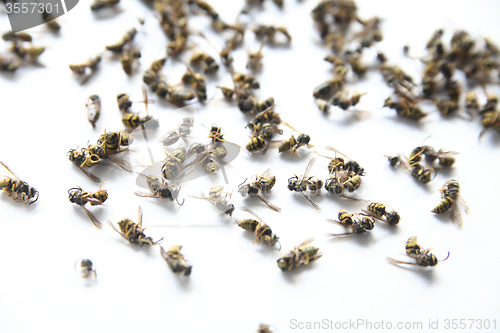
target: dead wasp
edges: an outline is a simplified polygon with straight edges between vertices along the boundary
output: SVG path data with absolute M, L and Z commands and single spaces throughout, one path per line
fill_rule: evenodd
M 118 94 L 116 98 L 117 104 L 119 109 L 122 114 L 129 113 L 131 112 L 130 109 L 133 103 L 135 103 L 154 104 L 156 100 L 154 100 L 147 98 L 147 91 L 146 94 L 142 91 L 144 99 L 139 101 L 131 101 L 130 99 L 130 95 L 123 93 Z
M 187 3 L 192 4 L 194 4 L 201 10 L 205 12 L 209 15 L 212 20 L 217 20 L 219 15 L 218 14 L 206 1 L 200 0 L 191 0 Z
M 84 167 L 90 167 L 98 163 L 100 159 L 98 155 L 90 153 L 85 147 L 80 150 L 74 149 L 70 149 L 67 154 L 69 160 L 75 164 L 82 172 L 95 182 L 101 183 L 100 179 L 84 169 Z
M 83 85 L 91 76 L 96 70 L 98 65 L 101 60 L 101 56 L 97 55 L 96 57 L 92 58 L 90 58 L 86 61 L 82 63 L 78 64 L 70 64 L 69 67 L 72 72 L 77 75 L 83 75 L 87 72 L 87 68 L 88 68 L 90 72 L 84 77 L 80 83 L 80 85 Z
M 21 180 L 7 165 L 0 161 L 0 164 L 6 169 L 13 175 L 15 179 L 8 177 L 6 177 L 0 180 L 0 190 L 4 190 L 10 198 L 16 201 L 21 201 L 27 204 L 32 204 L 37 201 L 39 196 L 39 192 L 34 188 L 29 185 L 24 181 Z M 35 200 L 30 201 L 30 200 L 36 196 Z
M 438 160 L 439 166 L 445 167 L 449 167 L 453 165 L 455 161 L 455 158 L 451 156 L 459 154 L 458 152 L 452 151 L 445 151 L 442 149 L 436 150 L 430 146 L 426 145 L 424 146 L 420 146 L 415 148 L 411 151 L 410 156 L 408 161 L 411 167 L 413 166 L 422 160 L 423 155 L 426 161 L 430 164 Z
M 344 110 L 346 110 L 351 106 L 355 106 L 359 101 L 362 96 L 366 94 L 366 93 L 361 94 L 357 92 L 354 93 L 349 97 L 348 93 L 344 91 L 339 91 L 335 93 L 331 104 L 339 107 Z
M 255 238 L 253 243 L 257 242 L 259 246 L 261 241 L 268 246 L 272 246 L 279 242 L 279 238 L 274 234 L 269 226 L 263 222 L 261 218 L 260 218 L 248 208 L 242 206 L 242 210 L 249 213 L 254 216 L 257 220 L 253 219 L 249 219 L 235 220 L 238 224 L 238 226 L 247 231 L 254 232 Z M 280 248 L 281 250 L 281 243 Z
M 428 183 L 434 179 L 437 174 L 437 171 L 433 168 L 429 166 L 424 166 L 418 163 L 413 164 L 415 165 L 410 165 L 407 158 L 403 154 L 404 158 L 405 159 L 401 159 L 401 162 L 414 178 L 418 179 L 421 182 L 425 184 Z M 434 176 L 431 175 L 434 173 Z
M 434 179 L 437 174 L 437 171 L 433 168 L 429 166 L 424 166 L 418 163 L 410 164 L 408 158 L 407 159 L 404 155 L 402 156 L 405 157 L 400 159 L 401 163 L 410 173 L 413 177 L 417 179 L 421 182 L 425 184 L 428 183 Z M 434 173 L 434 176 L 431 175 Z
M 168 251 L 165 251 L 160 245 L 160 252 L 162 256 L 165 260 L 170 268 L 174 273 L 183 272 L 185 276 L 189 276 L 192 270 L 192 266 L 189 262 L 185 260 L 183 255 L 179 253 L 183 246 L 177 245 L 173 245 L 175 246 L 170 247 Z
M 344 170 L 355 175 L 363 176 L 366 175 L 365 169 L 359 165 L 359 163 L 348 157 L 336 149 L 330 146 L 326 146 L 325 148 L 340 154 L 350 160 L 344 161 L 345 160 L 339 157 L 336 157 L 329 162 L 328 169 L 329 173 L 333 172 L 335 167 L 340 170 Z
M 260 88 L 260 84 L 254 76 L 247 74 L 239 73 L 235 73 L 231 75 L 233 80 L 242 90 L 250 89 L 254 90 Z
M 491 95 L 487 95 L 487 102 L 479 112 L 481 117 L 481 121 L 483 128 L 479 136 L 479 140 L 487 132 L 492 129 L 500 129 L 500 112 L 496 109 L 498 104 L 498 96 L 490 94 Z
M 219 67 L 214 58 L 203 52 L 197 52 L 192 55 L 190 59 L 190 63 L 193 65 L 197 65 L 202 64 L 203 68 L 205 74 L 212 74 L 218 71 Z
M 121 131 L 115 132 L 106 132 L 106 129 L 103 134 L 100 135 L 98 140 L 96 144 L 105 150 L 98 154 L 99 156 L 104 157 L 112 153 L 118 153 L 126 150 L 129 145 L 133 142 L 133 137 L 130 135 Z
M 163 199 L 176 200 L 179 205 L 183 205 L 178 202 L 178 196 L 181 186 L 176 184 L 168 185 L 166 181 L 158 179 L 156 176 L 152 175 L 147 176 L 143 174 L 138 174 L 147 180 L 147 185 L 154 194 L 150 194 L 137 191 L 134 194 L 141 197 L 156 198 Z
M 282 134 L 282 130 L 277 128 L 276 124 L 267 123 L 258 126 L 260 130 L 258 131 L 257 135 L 252 136 L 250 142 L 247 143 L 246 148 L 250 153 L 256 152 L 262 149 L 262 154 L 266 153 L 270 145 L 272 137 L 273 137 L 274 133 Z
M 441 114 L 442 116 L 446 116 L 455 112 L 459 109 L 459 105 L 457 101 L 449 100 L 434 99 L 434 103 Z
M 194 171 L 197 164 L 202 164 L 204 169 L 206 173 L 211 174 L 217 174 L 220 168 L 215 164 L 214 160 L 221 164 L 221 165 L 230 167 L 231 166 L 220 158 L 226 157 L 227 152 L 226 148 L 220 143 L 207 149 L 203 144 L 198 143 L 194 143 L 189 149 L 189 153 L 196 154 L 194 159 L 179 170 L 178 178 L 184 177 Z M 221 148 L 225 148 L 222 151 Z
M 85 168 L 91 167 L 99 163 L 101 158 L 107 158 L 116 164 L 123 169 L 132 173 L 133 169 L 130 163 L 124 160 L 116 158 L 113 155 L 120 152 L 125 149 L 111 151 L 105 147 L 107 147 L 104 141 L 98 141 L 98 145 L 90 145 L 89 143 L 89 148 L 83 148 L 80 150 L 74 149 L 70 149 L 67 154 L 69 160 L 79 168 L 83 172 L 90 178 L 95 182 L 101 183 L 101 180 L 84 169 Z M 116 132 L 112 132 L 111 134 L 116 134 Z M 129 138 L 130 142 L 131 142 L 131 137 Z M 115 136 L 109 136 L 110 138 Z
M 133 139 L 129 134 L 121 132 L 111 132 L 107 133 L 106 132 L 99 137 L 96 145 L 89 145 L 87 150 L 92 154 L 89 156 L 96 155 L 100 158 L 104 158 L 108 159 L 124 170 L 129 172 L 133 172 L 133 167 L 128 161 L 115 157 L 115 155 L 122 152 L 127 150 L 129 145 L 132 143 Z
M 282 121 L 279 114 L 273 110 L 275 109 L 273 108 L 275 107 L 271 106 L 259 113 L 248 123 L 246 127 L 250 128 L 253 132 L 258 132 L 262 130 L 262 126 L 267 123 L 276 125 L 282 123 Z M 289 127 L 292 127 L 287 124 L 285 124 Z
M 247 61 L 246 68 L 251 70 L 254 71 L 259 71 L 262 67 L 261 59 L 263 58 L 262 50 L 263 46 L 267 43 L 268 39 L 266 38 L 265 38 L 257 52 L 253 52 L 253 53 L 248 51 L 248 56 Z
M 100 115 L 101 105 L 101 100 L 99 96 L 97 95 L 91 95 L 88 99 L 86 104 L 85 105 L 87 109 L 87 118 L 88 120 L 91 124 L 93 128 L 95 128 L 95 124 L 98 119 Z
M 145 124 L 150 128 L 159 128 L 158 120 L 154 118 L 148 114 L 148 104 L 155 101 L 148 99 L 146 86 L 143 84 L 141 86 L 144 100 L 143 101 L 145 105 L 145 110 L 146 116 L 141 118 L 138 114 L 130 113 L 125 113 L 122 117 L 122 123 L 127 127 L 134 129 L 141 125 L 143 129 Z
M 82 276 L 82 278 L 86 278 L 90 276 L 92 272 L 94 276 L 94 280 L 95 280 L 97 276 L 96 271 L 93 267 L 93 264 L 91 260 L 87 259 L 80 259 L 75 262 L 75 269 L 79 270 Z
M 129 219 L 125 218 L 118 222 L 118 224 L 120 231 L 108 220 L 108 224 L 119 234 L 125 239 L 131 243 L 141 245 L 141 247 L 146 244 L 147 245 L 155 245 L 161 242 L 163 238 L 155 242 L 153 240 L 151 237 L 147 237 L 143 231 L 147 228 L 142 228 L 142 219 L 143 215 L 142 211 L 141 206 L 138 206 L 138 223 L 135 223 Z
M 349 214 L 345 209 L 341 209 L 338 215 L 339 221 L 335 220 L 327 219 L 327 222 L 338 224 L 346 228 L 351 230 L 351 232 L 337 234 L 329 233 L 325 234 L 332 237 L 339 237 L 352 235 L 357 234 L 364 233 L 368 231 L 373 230 L 375 223 L 373 218 L 364 214 L 359 213 L 355 213 Z
M 186 136 L 190 134 L 193 126 L 194 121 L 194 117 L 185 117 L 176 128 L 173 129 L 161 136 L 158 142 L 160 142 L 165 146 L 169 146 L 177 142 L 179 138 L 185 139 Z
M 413 258 L 417 262 L 408 262 L 396 260 L 388 257 L 387 256 L 386 260 L 393 264 L 406 264 L 419 266 L 426 267 L 431 266 L 431 267 L 435 266 L 440 262 L 447 260 L 450 254 L 448 251 L 448 256 L 442 260 L 438 260 L 434 254 L 430 253 L 431 249 L 425 249 L 416 243 L 418 238 L 414 236 L 409 238 L 405 246 L 406 253 L 409 257 Z
M 317 99 L 327 100 L 328 99 L 334 94 L 343 89 L 344 85 L 344 78 L 339 76 L 337 76 L 332 79 L 330 79 L 313 89 L 313 97 Z
M 261 194 L 267 194 L 274 186 L 276 182 L 276 177 L 271 175 L 271 169 L 267 169 L 262 175 L 255 175 L 255 181 L 246 184 L 246 180 L 241 184 L 239 185 L 238 190 L 242 197 L 246 197 L 247 195 L 258 198 L 266 204 L 270 208 L 280 213 L 282 209 L 274 205 L 265 199 Z
M 188 67 L 185 73 L 182 78 L 182 82 L 183 82 L 188 85 L 194 89 L 195 89 L 196 95 L 199 101 L 203 101 L 207 99 L 206 88 L 206 80 L 204 76 L 200 74 L 195 72 L 189 68 Z
M 166 57 L 162 58 L 154 61 L 151 65 L 149 69 L 144 73 L 143 78 L 143 82 L 148 85 L 152 84 L 154 82 L 158 81 L 160 77 L 159 73 L 163 67 L 167 59 Z
M 466 112 L 472 117 L 479 113 L 479 112 L 481 108 L 479 104 L 477 93 L 473 92 L 469 92 L 466 96 Z
M 307 199 L 312 206 L 321 211 L 321 208 L 304 194 L 305 190 L 319 191 L 323 185 L 322 181 L 317 179 L 313 179 L 313 177 L 307 177 L 312 167 L 316 160 L 316 158 L 312 158 L 309 162 L 304 173 L 305 174 L 300 177 L 296 175 L 288 179 L 288 184 L 287 186 L 290 191 L 299 192 Z
M 17 55 L 21 58 L 28 58 L 33 62 L 37 63 L 36 62 L 39 56 L 45 51 L 45 47 L 41 46 L 35 46 L 31 45 L 29 46 L 25 46 L 21 43 L 15 42 L 10 49 L 11 52 Z
M 388 107 L 393 109 L 397 111 L 398 116 L 418 120 L 428 115 L 419 108 L 415 103 L 403 97 L 399 97 L 398 101 L 392 101 L 391 97 L 388 97 L 384 103 L 384 107 Z
M 137 49 L 131 48 L 127 48 L 129 49 L 124 50 L 121 56 L 120 57 L 120 61 L 122 65 L 122 67 L 125 73 L 130 76 L 132 73 L 132 68 L 134 61 L 140 58 L 141 58 L 141 52 Z
M 180 34 L 175 34 L 172 42 L 167 43 L 167 54 L 172 56 L 176 55 L 182 51 L 186 43 L 186 38 Z
M 322 254 L 317 247 L 308 245 L 314 241 L 313 237 L 309 238 L 298 246 L 294 246 L 294 250 L 288 252 L 288 254 L 284 255 L 279 259 L 277 261 L 278 267 L 283 271 L 288 271 L 292 269 L 301 265 L 307 265 L 311 262 L 317 260 L 321 258 Z
M 273 332 L 268 325 L 264 324 L 260 324 L 258 330 L 257 329 L 256 333 L 273 333 Z
M 262 25 L 262 24 L 253 28 L 253 32 L 256 34 L 257 38 L 262 38 L 266 37 L 269 42 L 274 43 L 275 41 L 276 34 L 279 32 L 280 33 L 287 38 L 288 42 L 290 42 L 292 38 L 285 27 L 278 27 Z
M 335 151 L 335 158 L 331 158 L 327 156 L 320 155 L 320 156 L 330 158 L 331 160 L 328 166 L 328 169 L 330 177 L 325 182 L 325 188 L 328 192 L 338 196 L 341 196 L 352 200 L 365 201 L 363 200 L 343 195 L 345 189 L 352 193 L 359 188 L 361 184 L 361 177 L 366 174 L 365 170 L 355 161 L 351 159 L 344 154 L 332 147 L 328 146 L 325 149 Z M 342 157 L 337 157 L 337 152 L 350 160 L 346 162 Z
M 251 96 L 246 97 L 248 98 L 240 99 L 238 102 L 238 107 L 242 112 L 247 113 L 261 112 L 271 107 L 273 107 L 275 102 L 273 97 L 270 97 L 265 100 L 260 100 Z
M 107 191 L 105 197 L 100 195 L 103 193 L 97 193 L 94 197 L 94 193 L 84 191 L 78 186 L 68 190 L 69 197 L 69 201 L 80 206 L 84 210 L 86 214 L 97 228 L 102 228 L 102 225 L 93 214 L 84 207 L 88 202 L 92 205 L 101 205 L 107 198 Z
M 179 104 L 183 101 L 177 101 L 171 98 L 170 94 L 174 93 L 172 87 L 167 84 L 163 79 L 158 78 L 158 79 L 152 82 L 151 85 L 152 90 L 159 96 L 165 98 L 168 96 L 168 100 L 173 103 L 175 104 Z M 193 93 L 191 99 L 195 97 Z
M 211 127 L 210 130 L 209 134 L 207 137 L 210 139 L 211 143 L 211 148 L 214 149 L 219 146 L 222 146 L 223 142 L 232 143 L 224 139 L 224 135 L 221 130 L 221 127 L 214 123 Z M 217 157 L 225 157 L 220 155 Z
M 56 17 L 52 14 L 46 11 L 46 7 L 41 14 L 42 18 L 42 20 L 46 23 L 48 28 L 53 32 L 57 32 L 59 31 L 61 27 L 59 23 L 56 21 Z
M 309 144 L 310 140 L 311 139 L 309 135 L 301 133 L 295 138 L 292 134 L 291 138 L 283 140 L 284 141 L 279 141 L 279 145 L 278 149 L 279 153 L 290 151 L 293 156 L 296 153 L 298 157 L 300 157 L 299 153 L 297 151 L 299 148 L 303 146 L 307 146 L 307 148 L 311 148 L 315 146 Z
M 90 5 L 91 11 L 95 12 L 100 11 L 106 8 L 106 9 L 110 9 L 112 8 L 120 2 L 120 0 L 94 0 L 94 3 Z
M 21 64 L 21 60 L 18 56 L 14 55 L 10 55 L 0 54 L 0 70 L 9 72 L 13 72 L 18 69 Z
M 397 154 L 399 155 L 385 155 L 383 156 L 387 157 L 390 164 L 393 167 L 399 166 L 401 163 L 401 155 Z
M 439 214 L 443 213 L 447 211 L 451 208 L 451 217 L 452 221 L 456 227 L 461 228 L 463 225 L 463 220 L 457 202 L 460 202 L 464 209 L 467 214 L 470 214 L 470 209 L 463 198 L 460 193 L 460 186 L 458 180 L 448 180 L 443 186 L 440 190 L 442 196 L 441 200 L 432 211 L 434 213 Z
M 445 151 L 442 149 L 437 150 L 439 151 L 432 150 L 434 151 L 427 152 L 425 155 L 426 160 L 431 163 L 438 159 L 438 165 L 444 167 L 449 167 L 453 165 L 455 161 L 455 158 L 451 155 L 456 155 L 460 153 L 453 151 Z
M 130 43 L 134 38 L 138 31 L 134 28 L 130 29 L 132 30 L 127 31 L 120 41 L 114 44 L 108 45 L 106 47 L 107 50 L 114 52 L 122 52 L 126 44 Z
M 234 205 L 228 202 L 232 195 L 226 192 L 223 192 L 223 187 L 215 185 L 210 189 L 209 193 L 209 197 L 206 197 L 203 192 L 200 191 L 201 197 L 193 196 L 189 196 L 194 198 L 206 200 L 208 201 L 218 209 L 230 216 L 232 216 L 232 213 L 235 209 Z M 226 198 L 229 194 L 229 200 Z
M 186 101 L 188 101 L 193 99 L 198 96 L 193 91 L 180 88 L 175 87 L 177 88 L 170 88 L 170 92 L 167 95 L 167 100 L 172 103 L 176 105 L 181 105 Z
M 390 225 L 393 226 L 399 223 L 401 218 L 398 212 L 393 211 L 389 211 L 386 206 L 380 203 L 376 202 L 372 202 L 368 205 L 366 210 L 362 210 L 364 214 L 373 217 Z
M 8 41 L 17 42 L 15 41 L 22 42 L 32 42 L 32 36 L 29 34 L 23 31 L 19 32 L 15 32 L 9 31 L 3 34 L 2 33 L 2 38 L 4 41 Z
M 182 144 L 181 144 L 171 153 L 164 152 L 167 156 L 163 162 L 161 170 L 164 178 L 168 180 L 176 178 L 182 164 L 186 158 L 186 150 Z

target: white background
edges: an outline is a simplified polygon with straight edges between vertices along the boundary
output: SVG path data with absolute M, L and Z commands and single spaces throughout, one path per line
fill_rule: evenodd
M 470 122 L 459 117 L 442 118 L 431 104 L 423 106 L 431 113 L 419 123 L 398 118 L 393 110 L 381 107 L 391 92 L 377 71 L 370 71 L 363 80 L 350 79 L 350 91 L 367 92 L 357 108 L 373 112 L 371 117 L 359 122 L 351 115 L 333 107 L 329 116 L 320 114 L 311 95 L 314 87 L 331 77 L 331 65 L 321 60 L 329 51 L 318 45 L 319 38 L 309 14 L 317 2 L 286 0 L 283 12 L 269 1 L 253 12 L 253 22 L 287 26 L 293 39 L 290 47 L 264 47 L 263 72 L 256 75 L 262 87 L 256 94 L 263 99 L 273 95 L 282 118 L 313 138 L 311 143 L 323 151 L 324 145 L 331 145 L 358 161 L 368 171 L 356 196 L 389 204 L 403 216 L 396 229 L 379 223 L 370 234 L 330 240 L 324 232 L 342 233 L 343 228 L 324 222 L 336 218 L 340 208 L 358 212 L 364 205 L 323 194 L 312 199 L 323 208 L 317 212 L 300 194 L 287 191 L 285 182 L 295 173 L 301 175 L 314 152 L 300 149 L 301 158 L 270 150 L 266 155 L 241 153 L 227 172 L 229 184 L 225 184 L 222 174 L 203 177 L 182 185 L 181 196 L 187 198 L 181 209 L 173 202 L 135 197 L 135 177 L 112 165 L 96 167 L 90 170 L 104 180 L 110 196 L 105 206 L 89 208 L 104 225 L 102 231 L 95 228 L 80 208 L 67 201 L 67 189 L 78 185 L 91 192 L 99 188 L 66 159 L 68 149 L 94 142 L 102 132 L 123 129 L 114 96 L 123 91 L 139 100 L 143 72 L 153 60 L 164 56 L 166 40 L 151 9 L 138 1 L 122 1 L 123 12 L 110 18 L 97 18 L 90 13 L 89 2 L 84 0 L 60 20 L 62 32 L 56 37 L 42 27 L 31 28 L 36 44 L 49 46 L 40 59 L 45 68 L 27 64 L 13 74 L 0 73 L 2 122 L 0 159 L 9 165 L 21 178 L 40 191 L 40 200 L 30 207 L 11 200 L 5 193 L 0 195 L 2 234 L 0 288 L 0 332 L 66 331 L 254 332 L 262 321 L 280 332 L 291 332 L 290 321 L 311 322 L 325 319 L 340 322 L 361 319 L 377 322 L 422 322 L 426 332 L 429 320 L 437 321 L 442 331 L 446 319 L 488 319 L 500 328 L 499 285 L 500 271 L 495 249 L 500 228 L 497 219 L 500 134 L 492 130 L 479 142 L 480 120 Z M 388 56 L 390 63 L 399 64 L 418 81 L 422 68 L 420 62 L 402 57 L 402 47 L 408 43 L 414 56 L 424 55 L 424 45 L 435 29 L 444 28 L 447 43 L 455 29 L 466 29 L 474 38 L 488 37 L 499 45 L 498 1 L 426 1 L 357 1 L 359 16 L 364 19 L 377 15 L 383 19 L 384 40 L 376 46 Z M 209 80 L 208 95 L 215 98 L 204 105 L 198 105 L 193 134 L 203 141 L 207 127 L 216 121 L 229 140 L 245 147 L 251 133 L 244 127 L 249 119 L 235 105 L 224 101 L 214 84 L 231 84 L 230 74 L 223 68 Z M 252 244 L 253 236 L 237 227 L 234 221 L 206 202 L 186 197 L 217 184 L 234 191 L 232 201 L 236 207 L 250 206 L 280 238 L 282 248 Z M 408 153 L 431 135 L 425 144 L 461 152 L 452 170 L 439 172 L 435 180 L 426 185 L 419 184 L 405 169 L 392 170 L 383 154 Z M 182 254 L 195 265 L 190 278 L 173 274 L 160 256 L 158 247 L 142 248 L 129 244 L 105 223 L 108 219 L 116 223 L 125 216 L 137 222 L 137 205 L 143 207 L 146 234 L 156 239 L 164 237 L 162 246 L 183 245 Z M 105 45 L 116 42 L 132 25 L 139 28 L 134 42 L 142 51 L 139 69 L 127 78 L 117 60 L 105 52 L 98 72 L 82 87 L 67 67 L 102 52 Z M 448 213 L 437 216 L 430 212 L 440 199 L 439 188 L 451 178 L 460 180 L 462 193 L 473 213 L 469 216 L 464 215 L 464 230 L 455 229 Z M 449 260 L 431 269 L 393 266 L 385 261 L 386 256 L 404 260 L 404 245 L 409 236 L 418 236 L 419 244 L 434 249 L 439 259 L 451 252 Z M 277 184 L 267 199 L 283 209 L 282 213 L 273 212 L 256 199 L 241 198 L 235 189 L 245 179 L 270 167 L 277 176 Z M 278 257 L 312 236 L 324 257 L 309 265 L 284 274 L 275 264 Z M 196 36 L 189 43 L 216 56 L 224 43 L 204 15 L 192 15 L 190 26 L 206 35 L 212 46 Z M 166 102 L 158 101 L 148 109 L 160 122 L 158 136 L 176 126 L 184 114 Z M 87 121 L 84 104 L 89 94 L 100 94 L 104 106 L 95 131 Z M 169 59 L 163 72 L 170 83 L 179 82 L 191 50 L 184 52 L 176 62 Z M 79 278 L 72 267 L 78 258 L 92 259 L 98 274 L 96 283 Z M 233 22 L 244 1 L 209 1 L 225 21 Z M 244 47 L 235 52 L 235 70 L 245 71 L 246 49 L 256 50 L 260 44 L 248 30 Z M 326 180 L 328 159 L 318 158 L 311 174 Z M 144 153 L 145 141 L 136 137 L 134 154 Z M 10 29 L 5 12 L 0 15 L 1 31 Z M 162 158 L 162 147 L 153 143 L 156 161 Z M 374 63 L 374 51 L 366 53 L 365 63 Z M 138 27 L 136 17 L 146 18 L 145 26 Z M 486 95 L 477 87 L 469 88 L 479 92 L 482 104 Z M 250 217 L 237 209 L 232 217 Z M 499 93 L 498 86 L 492 85 L 488 91 Z M 133 110 L 140 111 L 143 106 L 135 103 Z M 284 139 L 292 132 L 285 128 Z M 456 75 L 464 83 L 462 72 Z

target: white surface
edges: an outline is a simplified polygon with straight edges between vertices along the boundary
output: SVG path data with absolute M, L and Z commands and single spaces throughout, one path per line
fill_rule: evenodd
M 260 322 L 271 324 L 279 332 L 293 331 L 289 321 L 313 322 L 325 319 L 340 322 L 361 319 L 377 322 L 423 322 L 423 332 L 428 330 L 428 322 L 438 320 L 441 332 L 447 319 L 488 319 L 500 326 L 499 285 L 500 272 L 495 247 L 500 229 L 495 213 L 498 205 L 498 133 L 489 133 L 478 143 L 481 127 L 477 119 L 471 123 L 457 117 L 445 120 L 435 111 L 418 124 L 398 118 L 393 110 L 381 107 L 390 90 L 375 70 L 348 88 L 369 93 L 362 98 L 358 108 L 374 112 L 371 118 L 359 122 L 348 114 L 334 108 L 326 118 L 317 109 L 311 96 L 313 88 L 330 77 L 330 65 L 321 59 L 329 52 L 313 42 L 319 39 L 309 14 L 316 2 L 286 0 L 283 13 L 267 0 L 262 11 L 254 10 L 255 21 L 287 26 L 293 38 L 291 48 L 264 46 L 263 73 L 256 75 L 262 86 L 257 93 L 263 99 L 273 95 L 282 118 L 313 138 L 311 143 L 320 148 L 329 144 L 357 160 L 368 171 L 356 196 L 388 203 L 402 215 L 402 223 L 394 229 L 379 224 L 368 234 L 332 240 L 323 233 L 344 231 L 324 220 L 336 218 L 339 210 L 358 211 L 364 206 L 324 194 L 313 198 L 323 209 L 317 212 L 300 194 L 286 190 L 287 178 L 302 173 L 313 153 L 301 148 L 301 159 L 273 151 L 252 156 L 242 152 L 227 171 L 235 207 L 250 206 L 280 238 L 282 249 L 252 244 L 253 236 L 237 227 L 233 221 L 205 201 L 188 198 L 180 209 L 174 203 L 135 197 L 135 177 L 112 165 L 90 170 L 104 180 L 110 196 L 104 207 L 90 208 L 104 224 L 102 231 L 94 227 L 79 207 L 68 203 L 66 190 L 78 184 L 90 192 L 99 188 L 66 159 L 67 149 L 95 141 L 104 130 L 112 131 L 123 128 L 114 98 L 118 92 L 128 92 L 139 100 L 142 74 L 152 61 L 164 55 L 166 40 L 151 10 L 138 1 L 123 1 L 124 12 L 110 19 L 95 19 L 84 1 L 62 18 L 60 37 L 44 32 L 36 40 L 38 44 L 51 46 L 39 59 L 46 67 L 23 66 L 13 76 L 1 73 L 2 101 L 1 160 L 41 193 L 38 203 L 28 206 L 11 201 L 4 192 L 0 196 L 2 226 L 0 290 L 0 332 L 70 331 L 127 332 L 139 331 L 182 332 L 254 332 Z M 402 57 L 402 45 L 409 44 L 414 55 L 423 54 L 426 41 L 437 28 L 445 28 L 444 40 L 448 42 L 454 29 L 465 29 L 475 37 L 487 36 L 500 45 L 498 20 L 499 2 L 420 1 L 418 5 L 397 1 L 357 1 L 360 17 L 382 16 L 384 40 L 376 46 L 417 79 L 421 68 L 417 62 Z M 430 135 L 427 144 L 461 152 L 454 167 L 423 187 L 403 169 L 392 171 L 383 154 L 408 153 Z M 124 74 L 118 61 L 106 53 L 97 73 L 82 87 L 66 66 L 93 56 L 137 24 L 136 17 L 147 18 L 134 43 L 142 48 L 141 68 L 130 78 Z M 207 131 L 198 124 L 220 124 L 227 139 L 244 147 L 248 141 L 247 117 L 233 105 L 223 101 L 214 84 L 231 84 L 228 72 L 222 67 L 215 79 L 209 78 L 208 96 L 217 96 L 204 106 L 197 105 L 196 132 L 203 137 Z M 159 248 L 140 248 L 127 243 L 104 223 L 109 219 L 115 223 L 126 216 L 137 222 L 137 205 L 142 205 L 146 234 L 156 239 L 164 237 L 163 246 L 184 245 L 182 252 L 194 265 L 190 278 L 173 274 L 159 254 Z M 464 217 L 464 228 L 460 231 L 453 226 L 447 213 L 437 217 L 429 211 L 440 201 L 439 188 L 450 178 L 458 179 L 473 214 Z M 434 248 L 439 258 L 451 251 L 449 260 L 432 269 L 403 268 L 386 263 L 385 256 L 403 259 L 405 241 L 415 234 L 422 246 Z M 264 172 L 270 166 L 277 176 L 277 183 L 268 199 L 284 210 L 276 214 L 257 200 L 240 198 L 236 186 L 252 174 Z M 275 265 L 279 256 L 313 235 L 324 258 L 286 274 Z M 165 101 L 150 106 L 150 113 L 160 119 L 160 134 L 176 126 L 183 115 Z M 216 56 L 224 41 L 209 28 L 209 20 L 201 14 L 189 22 L 207 35 L 214 49 L 201 39 L 194 39 L 202 48 Z M 183 184 L 180 197 L 206 192 L 213 184 L 225 185 L 221 173 Z M 103 100 L 103 111 L 94 131 L 88 122 L 83 104 L 88 96 L 97 92 Z M 77 258 L 91 258 L 97 271 L 97 283 L 89 284 L 79 278 L 73 267 Z M 209 1 L 227 22 L 232 22 L 244 2 Z M 248 31 L 245 47 L 235 52 L 235 68 L 244 72 L 246 48 L 255 50 L 259 44 Z M 169 61 L 164 73 L 170 83 L 178 82 L 184 70 L 182 63 Z M 311 173 L 327 179 L 326 159 L 319 158 Z M 1 31 L 9 29 L 6 14 L 0 15 Z M 141 154 L 144 141 L 137 139 L 132 146 Z M 249 215 L 237 209 L 233 216 L 242 219 Z M 161 146 L 154 146 L 158 159 L 162 158 Z M 194 223 L 211 227 L 187 227 Z M 284 139 L 292 133 L 285 128 Z M 498 85 L 489 90 L 498 93 Z

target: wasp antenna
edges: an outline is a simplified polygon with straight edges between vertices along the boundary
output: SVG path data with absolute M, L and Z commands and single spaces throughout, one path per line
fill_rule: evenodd
M 246 182 L 248 178 L 246 178 L 242 183 L 238 185 L 238 189 L 239 188 Z
M 438 260 L 442 262 L 447 260 L 449 258 L 450 254 L 449 250 L 448 253 L 448 254 L 446 258 L 442 260 Z
M 36 199 L 33 201 L 28 204 L 30 205 L 36 202 L 37 201 L 39 196 L 39 192 L 37 190 L 36 195 Z

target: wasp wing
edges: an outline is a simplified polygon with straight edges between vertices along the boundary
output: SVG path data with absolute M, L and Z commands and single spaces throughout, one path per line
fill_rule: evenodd
M 281 208 L 274 205 L 264 198 L 262 196 L 258 195 L 255 197 L 257 197 L 263 202 L 270 208 L 277 212 L 281 212 L 282 209 Z
M 106 157 L 118 166 L 124 170 L 129 172 L 133 172 L 133 168 L 131 164 L 127 161 L 113 157 L 109 156 L 106 156 Z
M 460 229 L 463 225 L 463 220 L 460 211 L 456 202 L 452 205 L 451 210 L 451 219 L 455 226 Z
M 96 227 L 100 229 L 102 228 L 102 225 L 93 214 L 89 211 L 83 206 L 81 206 L 87 215 L 91 220 Z

